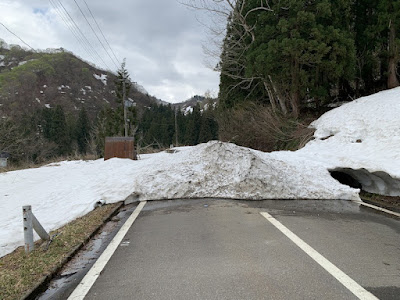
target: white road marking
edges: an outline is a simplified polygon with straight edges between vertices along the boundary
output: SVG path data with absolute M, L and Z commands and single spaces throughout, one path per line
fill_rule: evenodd
M 79 300 L 84 299 L 88 292 L 95 282 L 103 269 L 114 253 L 128 231 L 134 222 L 145 205 L 146 201 L 140 202 L 132 214 L 124 224 L 99 258 L 82 280 L 73 292 L 69 297 L 68 300 Z
M 343 285 L 357 297 L 364 300 L 376 300 L 379 299 L 366 290 L 356 282 L 329 261 L 315 250 L 296 235 L 292 232 L 285 226 L 269 214 L 265 212 L 259 212 L 264 217 L 285 235 L 308 255 L 313 259 L 329 273 L 339 281 Z
M 376 206 L 362 201 L 352 201 L 354 202 L 364 206 L 368 207 L 384 212 L 395 216 L 400 217 L 400 213 L 394 212 L 387 209 Z

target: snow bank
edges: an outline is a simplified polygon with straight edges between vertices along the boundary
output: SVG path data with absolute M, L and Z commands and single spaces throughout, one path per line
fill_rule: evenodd
M 81 161 L 65 162 L 58 164 L 52 164 L 44 167 L 4 173 L 0 174 L 0 257 L 12 251 L 17 247 L 23 244 L 22 215 L 22 206 L 31 204 L 34 213 L 46 230 L 52 230 L 58 228 L 72 220 L 89 212 L 94 209 L 94 203 L 103 199 L 110 203 L 122 200 L 132 192 L 132 179 L 126 173 L 127 168 L 134 169 L 134 162 L 127 160 L 115 160 L 105 161 L 100 160 L 88 162 Z
M 95 203 L 101 200 L 110 203 L 120 201 L 133 194 L 140 200 L 211 197 L 250 199 L 358 199 L 357 191 L 339 183 L 330 176 L 327 170 L 317 164 L 310 163 L 303 159 L 294 158 L 290 161 L 284 161 L 276 154 L 271 155 L 231 144 L 214 141 L 194 147 L 177 148 L 177 153 L 161 153 L 149 155 L 143 155 L 141 160 L 135 161 L 120 159 L 64 162 L 35 169 L 30 169 L 0 174 L 0 256 L 7 254 L 23 243 L 22 220 L 22 205 L 32 205 L 33 211 L 46 230 L 56 229 L 70 221 L 91 211 Z
M 320 162 L 329 169 L 343 171 L 349 174 L 359 181 L 365 190 L 375 193 L 396 196 L 400 196 L 400 88 L 395 88 L 353 101 L 328 112 L 310 125 L 316 129 L 314 136 L 316 138 L 295 154 L 303 158 Z
M 286 161 L 276 154 L 269 154 L 237 146 L 233 144 L 217 142 L 214 141 L 194 147 L 172 155 L 168 158 L 161 160 L 156 164 L 152 164 L 151 169 L 145 167 L 140 171 L 140 175 L 135 178 L 133 187 L 136 195 L 142 200 L 184 198 L 212 197 L 255 200 L 264 199 L 358 199 L 357 190 L 351 189 L 340 184 L 330 176 L 328 171 L 318 164 L 313 164 L 303 159 L 294 159 L 290 161 Z

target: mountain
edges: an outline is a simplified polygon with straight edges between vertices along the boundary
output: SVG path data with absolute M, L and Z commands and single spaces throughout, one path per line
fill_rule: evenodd
M 89 153 L 100 157 L 104 150 L 104 140 L 106 136 L 119 136 L 124 132 L 123 109 L 117 96 L 119 88 L 116 74 L 99 69 L 64 49 L 48 49 L 44 51 L 27 50 L 17 45 L 8 45 L 0 39 L 0 152 L 8 154 L 12 163 L 31 162 L 40 163 L 55 157 Z M 128 114 L 127 118 L 130 134 L 133 134 L 144 113 L 151 107 L 159 104 L 159 100 L 149 95 L 143 87 L 133 81 L 127 97 Z
M 183 102 L 177 103 L 172 104 L 172 107 L 177 108 L 179 108 L 182 112 L 187 113 L 192 112 L 194 107 L 199 104 L 201 111 L 206 110 L 211 107 L 215 108 L 217 104 L 217 99 L 196 95 Z
M 0 40 L 0 152 L 5 152 L 13 163 L 30 162 L 41 163 L 55 157 L 79 154 L 91 154 L 99 157 L 103 156 L 105 136 L 120 136 L 125 134 L 124 115 L 121 99 L 121 84 L 116 74 L 99 69 L 61 48 L 42 51 L 26 50 L 17 45 L 8 45 Z M 191 145 L 217 138 L 218 128 L 211 111 L 202 114 L 214 100 L 196 96 L 182 103 L 173 105 L 149 95 L 143 86 L 132 81 L 126 101 L 127 111 L 126 123 L 129 136 L 136 136 L 138 147 L 166 147 L 174 143 Z M 173 112 L 178 107 L 182 108 L 182 113 Z
M 58 105 L 62 106 L 66 113 L 76 115 L 84 108 L 91 118 L 95 117 L 99 111 L 108 106 L 114 107 L 117 105 L 115 88 L 116 75 L 110 72 L 99 69 L 63 49 L 48 49 L 44 51 L 35 51 L 26 50 L 17 45 L 7 45 L 4 41 L 0 41 L 0 118 L 17 118 L 25 115 L 29 115 L 37 109 L 52 108 Z M 147 91 L 137 83 L 133 83 L 129 98 L 135 102 L 140 107 L 149 106 L 153 103 L 157 103 L 157 99 L 148 95 Z

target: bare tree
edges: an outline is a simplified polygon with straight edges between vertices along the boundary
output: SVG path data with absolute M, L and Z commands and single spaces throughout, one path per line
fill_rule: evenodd
M 304 146 L 313 136 L 314 130 L 307 127 L 309 123 L 304 123 L 286 118 L 281 115 L 274 113 L 270 107 L 264 106 L 250 102 L 244 107 L 237 107 L 218 114 L 219 132 L 219 139 L 223 141 L 231 142 L 267 152 L 279 149 L 296 150 Z
M 42 162 L 54 155 L 57 148 L 57 145 L 53 142 L 47 141 L 40 132 L 32 132 L 27 134 L 23 131 L 23 127 L 19 124 L 10 119 L 0 120 L 0 152 L 6 152 L 10 153 L 13 160 L 20 163 L 25 162 Z
M 259 74 L 254 74 L 251 76 L 245 75 L 246 61 L 245 55 L 248 50 L 256 40 L 255 29 L 255 25 L 250 24 L 248 20 L 252 14 L 261 12 L 270 13 L 274 13 L 268 0 L 259 0 L 259 6 L 248 9 L 248 0 L 185 0 L 182 4 L 192 9 L 206 13 L 210 17 L 208 22 L 201 22 L 208 28 L 209 34 L 209 39 L 206 45 L 203 46 L 204 53 L 210 58 L 219 62 L 214 69 L 224 75 L 234 80 L 235 84 L 230 87 L 228 93 L 238 88 L 248 91 L 249 97 L 257 85 L 262 85 L 268 96 L 271 107 L 274 112 L 280 111 L 284 115 L 288 113 L 287 103 L 288 95 L 283 95 L 278 86 L 271 75 Z M 294 112 L 297 108 L 297 100 L 295 99 L 290 103 Z

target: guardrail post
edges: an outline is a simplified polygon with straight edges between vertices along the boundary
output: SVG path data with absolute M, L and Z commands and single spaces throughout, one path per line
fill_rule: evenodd
M 50 240 L 50 236 L 49 235 L 39 222 L 33 213 L 32 214 L 32 222 L 33 228 L 43 241 L 44 240 L 48 241 Z
M 24 234 L 25 252 L 28 253 L 34 250 L 33 231 L 33 224 L 32 211 L 31 206 L 23 206 L 23 220 Z

